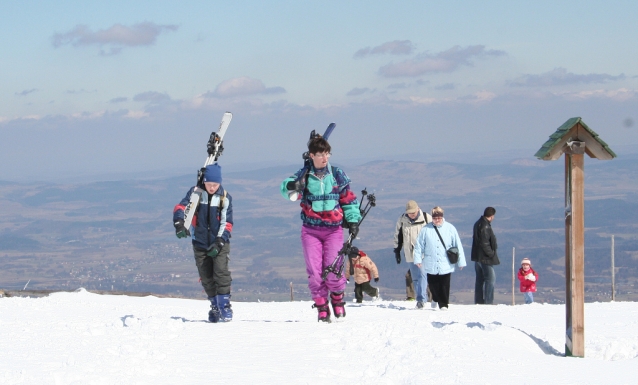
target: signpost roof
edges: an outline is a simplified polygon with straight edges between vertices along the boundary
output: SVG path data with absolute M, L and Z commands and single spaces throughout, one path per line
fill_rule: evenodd
M 575 117 L 568 120 L 556 130 L 537 152 L 535 156 L 540 159 L 545 160 L 557 160 L 565 152 L 569 149 L 572 142 L 584 142 L 585 146 L 585 151 L 590 157 L 602 160 L 609 160 L 618 156 L 609 148 L 607 143 L 602 140 L 599 135 L 585 124 L 580 117 Z

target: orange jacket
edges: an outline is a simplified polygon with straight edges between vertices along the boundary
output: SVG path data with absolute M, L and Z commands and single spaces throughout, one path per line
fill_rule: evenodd
M 378 270 L 376 266 L 372 260 L 363 251 L 359 251 L 359 257 L 352 259 L 354 266 L 354 281 L 358 284 L 371 281 L 372 278 L 379 278 Z M 346 262 L 345 270 L 346 274 L 346 279 L 350 279 L 350 259 L 347 257 Z

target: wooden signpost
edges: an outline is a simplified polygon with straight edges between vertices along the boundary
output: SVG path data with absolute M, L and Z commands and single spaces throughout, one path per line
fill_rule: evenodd
M 566 356 L 585 357 L 584 344 L 584 154 L 600 160 L 610 160 L 617 156 L 602 139 L 581 120 L 580 116 L 568 120 L 561 126 L 557 130 L 535 155 L 538 159 L 547 160 L 557 160 L 564 152 L 565 156 L 565 236 L 566 246 L 565 250 L 566 280 Z

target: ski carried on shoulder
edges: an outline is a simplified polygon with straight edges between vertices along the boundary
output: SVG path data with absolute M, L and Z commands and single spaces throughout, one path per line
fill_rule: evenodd
M 222 118 L 218 131 L 211 133 L 207 146 L 208 156 L 202 168 L 198 172 L 196 185 L 190 197 L 190 201 L 184 210 L 184 222 L 187 228 L 191 225 L 199 203 L 203 190 L 199 187 L 202 183 L 204 172 L 207 166 L 213 164 L 222 155 L 223 149 L 223 141 L 224 137 L 232 118 L 232 113 L 228 112 L 225 112 Z

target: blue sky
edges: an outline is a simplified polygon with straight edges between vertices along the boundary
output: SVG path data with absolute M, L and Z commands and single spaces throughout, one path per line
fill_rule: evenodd
M 300 159 L 310 129 L 323 130 L 332 120 L 338 125 L 331 141 L 335 160 L 408 157 L 419 161 L 419 153 L 448 155 L 457 152 L 495 152 L 521 148 L 521 157 L 531 157 L 555 129 L 572 116 L 579 116 L 620 154 L 638 143 L 638 48 L 637 1 L 588 2 L 576 1 L 395 2 L 365 1 L 189 1 L 179 2 L 157 1 L 50 1 L 0 2 L 0 67 L 0 180 L 44 176 L 38 169 L 46 164 L 48 177 L 129 172 L 166 172 L 199 167 L 204 160 L 206 139 L 227 109 L 235 114 L 225 144 L 224 164 L 295 162 Z

